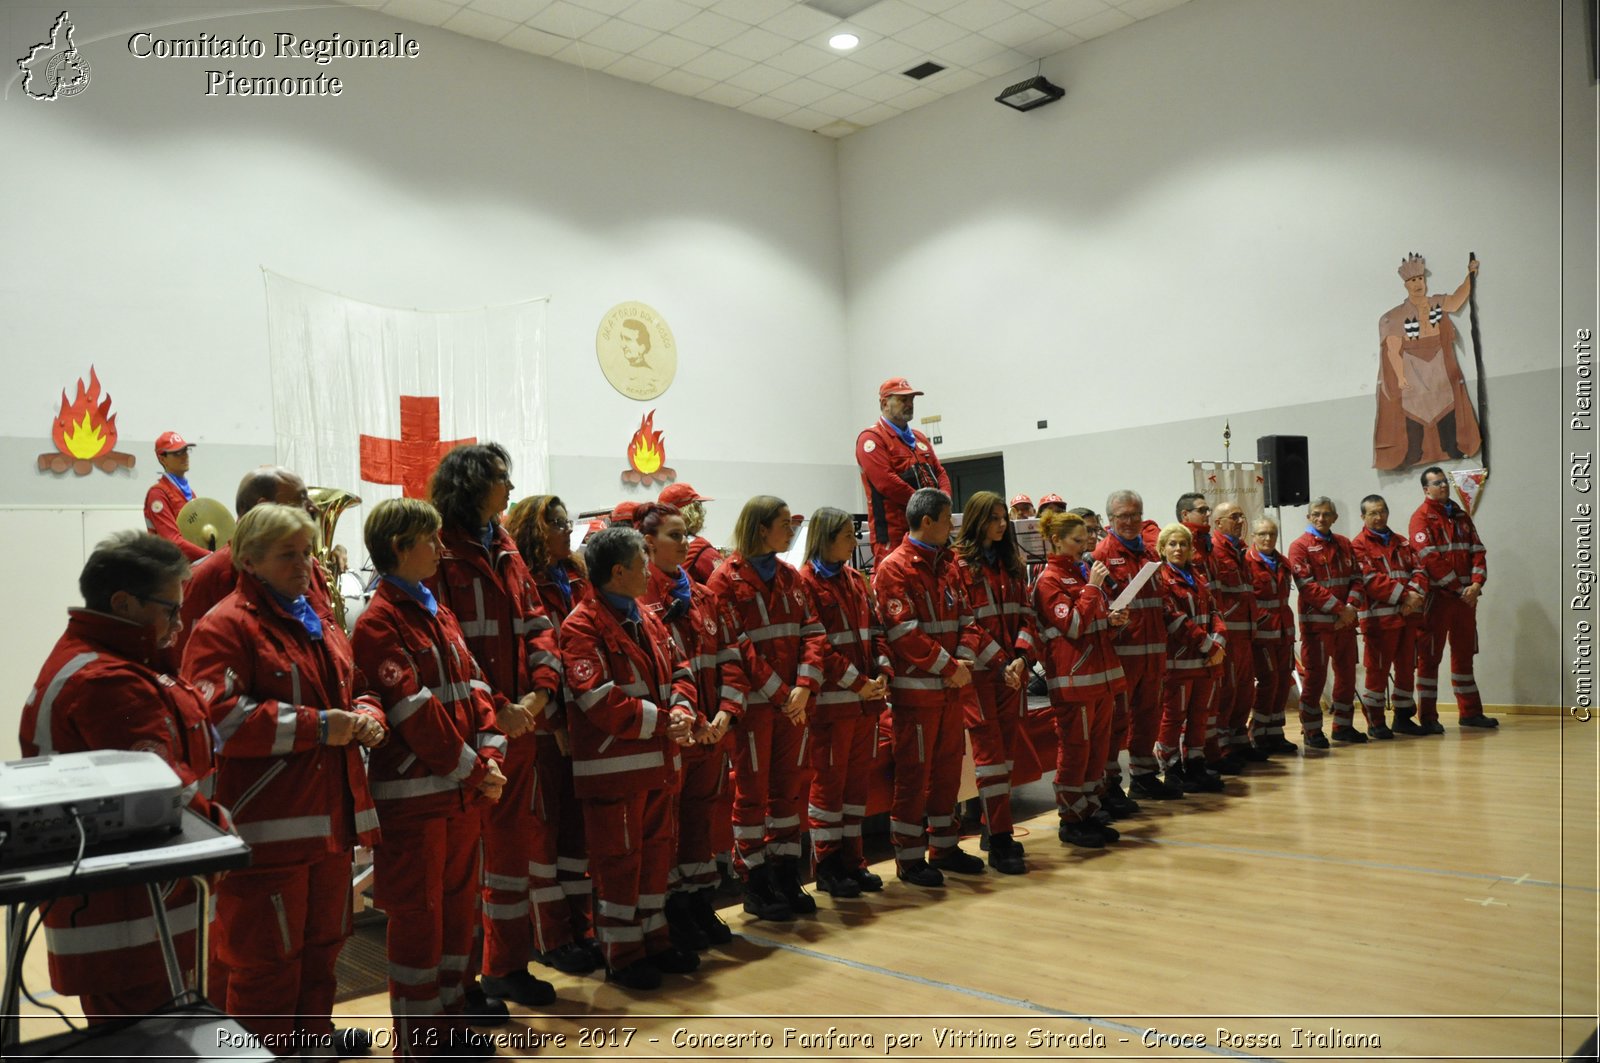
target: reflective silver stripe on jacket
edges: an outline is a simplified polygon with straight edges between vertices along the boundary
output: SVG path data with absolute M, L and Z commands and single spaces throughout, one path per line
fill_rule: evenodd
M 46 925 L 44 929 L 48 951 L 57 956 L 86 955 L 155 944 L 159 938 L 154 914 L 132 919 L 90 926 L 56 927 Z M 167 909 L 166 914 L 169 929 L 174 936 L 194 931 L 197 926 L 198 902 L 192 901 L 181 906 Z M 208 921 L 215 918 L 216 897 L 212 896 Z
M 460 788 L 459 783 L 448 778 L 434 775 L 417 779 L 377 782 L 371 783 L 371 792 L 375 800 L 391 801 L 422 797 L 444 792 L 457 792 Z
M 330 816 L 322 815 L 263 820 L 237 824 L 239 836 L 248 843 L 255 844 L 327 837 L 332 829 Z
M 97 659 L 98 653 L 85 652 L 74 656 L 60 669 L 47 685 L 41 699 L 36 719 L 34 742 L 39 748 L 40 756 L 55 753 L 51 731 L 51 721 L 54 702 L 67 681 L 85 666 Z
M 573 759 L 573 776 L 594 776 L 646 769 L 663 766 L 665 762 L 661 751 L 655 751 L 623 757 L 591 759 Z

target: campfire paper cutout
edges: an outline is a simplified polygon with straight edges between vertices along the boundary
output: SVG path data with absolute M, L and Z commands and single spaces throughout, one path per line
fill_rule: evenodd
M 676 478 L 676 471 L 665 465 L 664 435 L 653 428 L 654 409 L 642 418 L 640 426 L 630 440 L 627 450 L 627 458 L 630 468 L 622 472 L 621 477 L 624 483 L 646 487 L 673 482 Z
M 112 413 L 109 393 L 102 399 L 100 382 L 92 365 L 87 389 L 81 377 L 77 382 L 76 398 L 69 403 L 66 391 L 62 392 L 60 411 L 52 424 L 52 438 L 57 450 L 38 456 L 38 468 L 62 475 L 70 470 L 79 476 L 86 476 L 95 466 L 110 474 L 120 468 L 131 469 L 135 464 L 134 456 L 114 449 L 117 440 L 116 415 Z

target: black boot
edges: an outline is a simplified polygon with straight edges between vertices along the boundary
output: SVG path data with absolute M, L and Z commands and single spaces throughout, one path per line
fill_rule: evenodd
M 792 920 L 795 914 L 788 902 L 779 895 L 774 887 L 770 864 L 762 863 L 750 869 L 748 878 L 745 884 L 744 911 L 760 919 L 779 921 Z
M 817 864 L 815 880 L 818 889 L 837 899 L 845 899 L 859 897 L 862 891 L 861 885 L 844 865 L 841 853 L 835 850 Z
M 728 944 L 733 939 L 731 930 L 718 914 L 713 902 L 716 894 L 715 889 L 700 889 L 691 895 L 691 914 L 710 945 L 719 945 Z
M 693 911 L 692 894 L 676 892 L 668 895 L 664 908 L 671 942 L 675 948 L 695 952 L 709 947 L 710 942 L 696 920 Z
M 785 857 L 777 861 L 773 873 L 773 882 L 776 893 L 790 908 L 796 914 L 814 914 L 817 910 L 817 905 L 813 897 L 804 890 L 800 877 L 798 857 Z
M 1015 875 L 1026 873 L 1027 869 L 1021 854 L 1021 846 L 1013 840 L 1010 832 L 991 835 L 988 862 L 989 866 L 1004 874 Z

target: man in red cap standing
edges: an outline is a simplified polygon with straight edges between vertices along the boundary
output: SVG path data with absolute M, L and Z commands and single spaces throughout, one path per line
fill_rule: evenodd
M 1067 509 L 1066 503 L 1060 495 L 1053 493 L 1047 493 L 1040 498 L 1037 509 L 1038 515 L 1042 517 L 1044 513 L 1053 510 L 1059 513 L 1065 513 Z
M 660 492 L 659 502 L 676 507 L 684 517 L 687 532 L 691 536 L 687 548 L 687 559 L 682 566 L 696 583 L 705 584 L 722 559 L 719 550 L 706 538 L 700 534 L 704 526 L 705 516 L 702 504 L 715 499 L 699 494 L 690 484 L 678 482 L 669 485 Z
M 925 434 L 911 428 L 909 422 L 914 413 L 914 397 L 925 393 L 913 389 L 904 377 L 886 379 L 879 387 L 880 420 L 857 435 L 856 456 L 867 501 L 869 523 L 875 564 L 896 547 L 907 533 L 905 508 L 916 489 L 933 488 L 951 494 L 951 482 Z
M 1030 519 L 1036 515 L 1032 499 L 1024 493 L 1018 493 L 1010 498 L 1008 506 L 1010 518 L 1014 520 Z
M 186 478 L 190 465 L 189 451 L 193 445 L 188 443 L 176 431 L 166 431 L 158 437 L 155 444 L 156 455 L 163 471 L 162 475 L 147 493 L 144 505 L 144 518 L 148 531 L 174 542 L 192 563 L 208 556 L 209 551 L 184 539 L 178 531 L 176 520 L 183 506 L 195 496 Z

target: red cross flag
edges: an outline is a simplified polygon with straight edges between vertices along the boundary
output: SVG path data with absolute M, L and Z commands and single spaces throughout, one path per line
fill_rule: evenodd
M 361 302 L 266 272 L 277 460 L 314 486 L 339 487 L 361 496 L 366 504 L 397 496 L 427 498 L 427 482 L 440 459 L 453 445 L 496 441 L 511 453 L 520 495 L 543 492 L 548 486 L 548 443 L 544 405 L 544 299 L 472 310 L 439 312 L 395 309 Z

